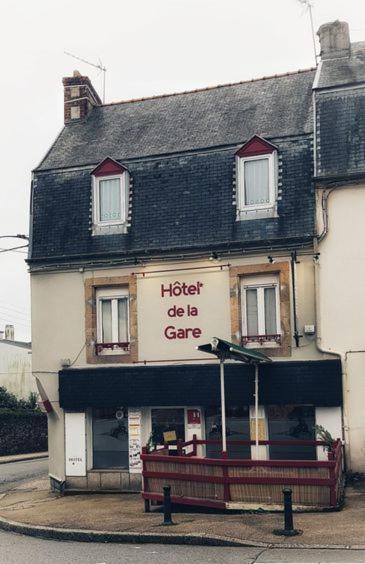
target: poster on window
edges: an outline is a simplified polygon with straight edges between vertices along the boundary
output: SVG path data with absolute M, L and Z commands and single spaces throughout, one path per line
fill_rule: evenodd
M 140 457 L 141 453 L 141 416 L 142 418 L 141 410 L 137 409 L 128 409 L 128 421 L 129 443 L 129 469 L 130 473 L 142 473 L 142 462 Z

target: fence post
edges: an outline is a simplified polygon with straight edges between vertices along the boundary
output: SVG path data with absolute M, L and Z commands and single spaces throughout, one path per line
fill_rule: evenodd
M 328 452 L 328 459 L 331 465 L 329 468 L 329 478 L 331 483 L 330 488 L 330 506 L 332 507 L 336 506 L 337 497 L 336 494 L 336 481 L 335 468 L 336 462 L 335 457 L 335 453 L 333 450 L 329 451 Z
M 228 468 L 225 464 L 222 466 L 224 481 L 224 491 L 223 489 L 224 502 L 227 503 L 230 501 L 230 488 L 229 477 Z
M 292 490 L 289 488 L 285 488 L 282 490 L 284 497 L 284 529 L 274 529 L 272 533 L 276 535 L 289 536 L 294 536 L 302 534 L 301 530 L 294 529 L 293 522 L 292 497 Z
M 178 439 L 177 442 L 177 454 L 178 456 L 182 456 L 182 445 L 183 441 L 180 439 Z
M 195 434 L 193 434 L 193 456 L 197 456 L 197 442 L 196 444 L 197 439 L 197 435 Z
M 146 461 L 142 459 L 142 491 L 147 493 L 148 489 L 148 480 L 146 476 L 145 477 L 146 467 Z M 150 512 L 150 500 L 148 499 L 144 499 L 144 509 L 146 513 Z M 147 449 L 147 447 L 142 447 L 142 455 L 148 454 Z
M 163 487 L 164 503 L 164 518 L 163 525 L 173 525 L 171 514 L 172 507 L 171 506 L 171 486 L 168 485 Z

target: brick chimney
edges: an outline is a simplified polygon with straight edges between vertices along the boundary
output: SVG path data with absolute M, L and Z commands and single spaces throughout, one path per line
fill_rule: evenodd
M 320 54 L 322 60 L 334 59 L 348 57 L 350 56 L 350 50 L 351 46 L 350 42 L 349 27 L 347 22 L 341 22 L 337 19 L 336 21 L 324 24 L 320 27 L 317 33 L 320 43 L 321 50 Z
M 82 76 L 79 71 L 75 70 L 72 77 L 63 77 L 64 95 L 64 122 L 65 124 L 76 119 L 80 119 L 86 117 L 94 107 L 102 104 L 101 100 L 99 97 L 90 80 L 87 76 Z
M 4 334 L 5 340 L 12 341 L 14 341 L 14 326 L 9 324 L 10 325 L 5 325 L 5 330 Z

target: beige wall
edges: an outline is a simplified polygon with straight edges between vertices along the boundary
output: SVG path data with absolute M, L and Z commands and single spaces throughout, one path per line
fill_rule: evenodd
M 347 440 L 349 444 L 349 466 L 356 471 L 365 471 L 365 419 L 363 408 L 365 401 L 365 355 L 357 351 L 365 351 L 364 325 L 365 309 L 365 231 L 364 227 L 365 209 L 365 185 L 337 188 L 331 192 L 328 198 L 328 234 L 319 245 L 320 257 L 318 271 L 319 312 L 321 329 L 320 343 L 323 348 L 342 354 L 344 373 L 345 425 L 347 429 Z M 317 209 L 320 213 L 322 191 L 317 194 Z M 318 222 L 320 232 L 322 225 L 322 219 L 319 212 Z M 350 351 L 355 351 L 353 355 Z
M 30 392 L 37 392 L 35 380 L 32 374 L 32 353 L 31 349 L 19 346 L 0 340 L 0 386 L 4 387 L 20 399 L 28 399 Z
M 137 276 L 137 308 L 139 337 L 139 361 L 158 360 L 169 362 L 185 358 L 207 358 L 195 351 L 195 346 L 208 341 L 214 336 L 230 338 L 229 276 L 223 261 L 208 269 L 148 275 L 149 271 L 182 268 L 182 263 L 159 264 L 143 269 L 146 273 L 145 277 Z M 63 480 L 64 474 L 64 419 L 58 403 L 58 375 L 62 359 L 69 359 L 74 367 L 86 367 L 85 312 L 85 280 L 91 277 L 128 276 L 134 271 L 131 267 L 107 269 L 49 273 L 35 273 L 31 275 L 32 302 L 33 371 L 40 379 L 56 411 L 49 416 L 50 454 L 50 473 Z M 312 256 L 299 256 L 300 263 L 296 265 L 298 331 L 303 334 L 304 324 L 315 324 L 314 293 L 314 270 Z M 161 299 L 161 283 L 168 284 L 177 281 L 195 284 L 198 280 L 204 284 L 200 295 L 193 295 Z M 300 341 L 300 347 L 296 348 L 291 338 L 291 355 L 282 360 L 317 359 L 324 357 L 316 350 L 315 337 L 303 337 Z M 183 327 L 202 327 L 201 339 L 193 338 L 171 342 L 163 337 L 163 330 L 169 323 Z M 199 308 L 199 316 L 170 318 L 167 314 L 168 308 L 174 305 L 186 308 L 188 304 Z M 268 263 L 267 257 L 256 256 L 229 260 L 232 266 Z M 186 263 L 190 267 L 212 266 L 211 261 Z M 293 312 L 291 295 L 291 329 L 293 333 Z M 281 262 L 289 259 L 279 257 Z
M 195 346 L 216 336 L 230 339 L 230 322 L 228 270 L 219 264 L 212 269 L 204 269 L 195 271 L 147 274 L 151 271 L 182 267 L 181 263 L 157 265 L 144 269 L 146 276 L 137 275 L 137 301 L 139 353 L 139 361 L 160 359 L 167 360 L 197 357 L 204 358 L 201 353 L 196 353 Z M 87 366 L 85 351 L 85 305 L 84 280 L 90 277 L 123 276 L 131 274 L 132 269 L 114 268 L 80 272 L 38 273 L 32 275 L 32 299 L 33 369 L 35 373 L 57 373 L 61 367 L 61 359 L 69 359 L 75 367 Z M 315 324 L 314 271 L 312 256 L 299 256 L 299 262 L 296 266 L 297 288 L 296 292 L 298 328 L 303 337 L 297 350 L 292 342 L 292 360 L 322 358 L 316 349 L 314 337 L 304 335 L 304 324 Z M 167 285 L 176 281 L 193 284 L 200 280 L 204 285 L 199 295 L 161 298 L 161 284 Z M 172 342 L 164 337 L 164 329 L 171 324 L 177 327 L 199 327 L 203 330 L 200 338 L 177 339 Z M 267 257 L 246 258 L 230 260 L 232 266 L 248 264 L 267 264 Z M 185 308 L 184 317 L 169 317 L 167 312 L 174 305 Z M 57 380 L 47 382 L 53 400 L 57 400 Z M 186 311 L 188 304 L 198 308 L 198 317 L 187 317 Z M 184 263 L 188 266 L 213 266 L 208 262 Z M 291 317 L 293 317 L 292 299 L 291 295 Z M 290 327 L 293 333 L 293 318 Z

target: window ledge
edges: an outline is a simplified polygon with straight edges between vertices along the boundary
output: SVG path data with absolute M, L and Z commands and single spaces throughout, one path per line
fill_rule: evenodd
M 104 355 L 108 355 L 125 354 L 130 352 L 130 342 L 126 342 L 124 343 L 95 343 L 95 353 L 97 356 Z
M 249 348 L 253 348 L 259 346 L 270 348 L 274 348 L 282 345 L 282 338 L 280 334 L 276 334 L 274 335 L 262 335 L 246 336 L 242 336 L 241 341 L 242 345 Z
M 265 208 L 252 208 L 237 210 L 237 214 L 236 221 L 243 221 L 259 219 L 275 218 L 278 217 L 276 205 L 272 205 Z
M 94 224 L 92 230 L 92 235 L 94 236 L 103 235 L 107 235 L 122 234 L 127 233 L 127 224 L 125 223 L 120 223 L 116 224 L 112 224 L 106 225 L 98 224 Z

